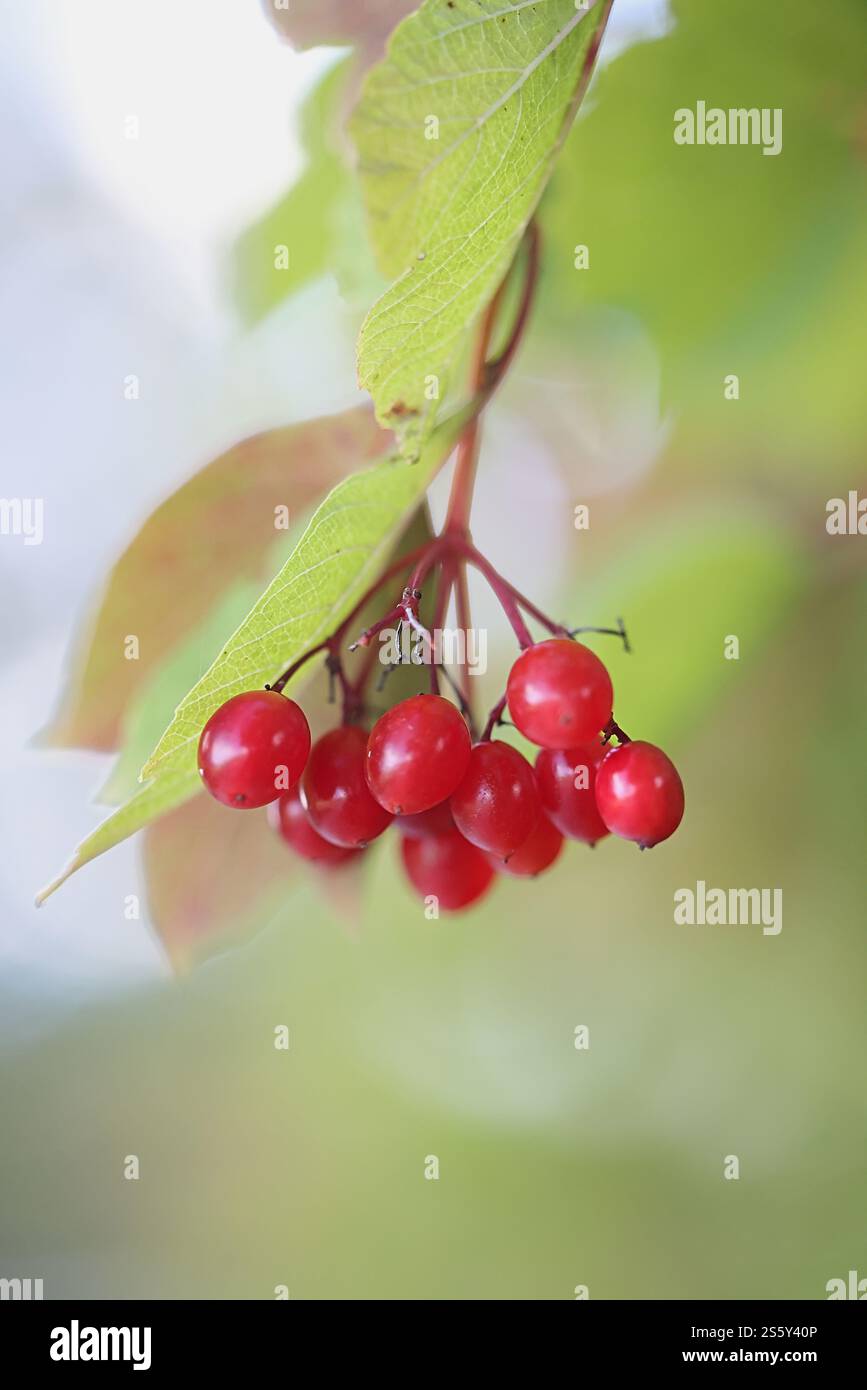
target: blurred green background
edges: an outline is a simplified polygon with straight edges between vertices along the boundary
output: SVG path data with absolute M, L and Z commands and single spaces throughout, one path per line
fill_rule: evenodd
M 829 536 L 826 503 L 866 484 L 863 392 L 865 99 L 859 69 L 867 25 L 862 4 L 680 3 L 665 36 L 629 47 L 601 70 L 541 212 L 547 259 L 541 304 L 524 354 L 490 424 L 521 418 L 528 487 L 543 440 L 561 488 L 545 522 L 562 566 L 538 582 L 544 605 L 580 623 L 626 618 L 633 654 L 594 638 L 613 671 L 619 723 L 669 749 L 685 777 L 687 813 L 678 835 L 647 855 L 622 841 L 571 847 L 551 874 L 535 882 L 503 881 L 478 911 L 430 924 L 402 881 L 392 840 L 374 847 L 364 876 L 340 897 L 286 864 L 272 843 L 246 857 L 254 829 L 197 800 L 146 835 L 151 920 L 181 973 L 98 1004 L 0 1062 L 4 1270 L 43 1276 L 53 1297 L 273 1298 L 276 1285 L 312 1299 L 570 1299 L 582 1283 L 595 1298 L 823 1298 L 828 1279 L 867 1269 L 864 872 L 867 633 L 866 536 Z M 703 98 L 708 104 L 783 107 L 783 153 L 768 159 L 756 147 L 685 149 L 672 143 L 672 112 Z M 672 895 L 702 879 L 710 886 L 783 890 L 783 931 L 766 937 L 759 926 L 675 926 Z M 593 472 L 586 395 L 612 394 L 607 422 L 639 418 L 644 392 L 659 393 L 659 416 L 645 462 Z M 483 452 L 479 526 L 506 572 L 521 488 L 496 482 L 496 455 Z M 248 318 L 276 308 L 257 275 L 256 229 L 238 243 L 233 284 Z M 359 226 L 351 182 L 330 153 L 326 182 L 336 226 Z M 499 628 L 483 698 L 496 699 L 512 654 Z M 357 261 L 344 312 L 355 323 L 366 272 Z M 590 530 L 573 530 L 573 502 L 591 505 Z M 188 678 L 180 649 L 166 660 L 167 680 Z M 590 245 L 590 270 L 572 269 L 574 244 Z M 728 372 L 740 375 L 740 400 L 723 398 Z M 124 1180 L 124 1157 L 139 1156 L 140 1180 Z M 333 100 L 333 71 L 310 103 Z M 740 1179 L 723 1178 L 727 1155 L 739 1157 Z M 564 388 L 563 409 L 550 410 L 550 384 Z M 274 1048 L 277 1026 L 289 1027 L 289 1050 Z M 574 1048 L 577 1026 L 589 1027 L 589 1049 Z M 724 657 L 728 636 L 739 638 L 739 660 Z M 429 1155 L 439 1158 L 439 1180 L 424 1177 Z

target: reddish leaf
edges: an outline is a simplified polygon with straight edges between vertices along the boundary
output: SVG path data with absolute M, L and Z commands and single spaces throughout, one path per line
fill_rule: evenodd
M 172 966 L 181 973 L 203 959 L 244 939 L 268 920 L 269 900 L 276 903 L 282 883 L 290 890 L 301 869 L 267 824 L 265 812 L 230 812 L 206 796 L 199 796 L 147 828 L 143 844 L 150 913 Z
M 390 32 L 402 18 L 418 7 L 419 0 L 289 0 L 288 8 L 277 7 L 273 0 L 262 0 L 264 10 L 278 32 L 296 48 L 304 49 L 320 45 L 356 45 L 371 58 L 382 50 Z
M 261 434 L 240 443 L 200 471 L 156 509 L 114 567 L 92 628 L 73 659 L 73 677 L 44 740 L 55 746 L 80 746 L 107 751 L 117 747 L 123 710 L 151 672 L 177 642 L 200 623 L 226 589 L 239 579 L 267 579 L 275 540 L 275 507 L 286 506 L 293 523 L 315 500 L 360 467 L 383 454 L 391 437 L 378 428 L 367 406 Z M 124 643 L 131 634 L 139 640 L 139 659 L 125 659 Z

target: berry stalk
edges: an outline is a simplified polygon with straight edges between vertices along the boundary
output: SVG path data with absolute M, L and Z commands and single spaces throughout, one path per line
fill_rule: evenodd
M 497 317 L 512 273 L 511 268 L 485 312 L 476 345 L 472 366 L 471 385 L 474 392 L 485 392 L 488 401 L 509 369 L 521 342 L 530 317 L 539 274 L 540 240 L 537 222 L 531 221 L 525 234 L 526 260 L 520 302 L 507 342 L 495 359 L 488 356 Z M 471 508 L 478 458 L 480 426 L 480 415 L 476 415 L 466 428 L 458 447 L 457 459 L 444 529 L 445 533 L 457 532 L 468 537 Z

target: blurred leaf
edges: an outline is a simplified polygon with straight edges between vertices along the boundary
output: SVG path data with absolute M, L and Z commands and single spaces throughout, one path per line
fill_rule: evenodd
M 341 414 L 269 431 L 244 441 L 205 467 L 156 509 L 114 567 L 94 623 L 74 660 L 70 689 L 63 694 L 56 719 L 44 737 L 49 744 L 109 750 L 118 745 L 122 712 L 179 639 L 196 627 L 235 580 L 264 580 L 275 537 L 275 507 L 287 507 L 291 519 L 354 469 L 382 454 L 389 442 L 365 406 Z M 125 641 L 130 635 L 138 638 L 138 660 L 125 659 Z
M 110 775 L 99 794 L 98 800 L 109 805 L 118 805 L 137 792 L 141 765 L 172 718 L 175 708 L 186 692 L 206 671 L 226 632 L 237 626 L 261 592 L 257 583 L 237 583 L 220 600 L 197 629 L 181 641 L 151 673 L 132 699 L 123 716 L 121 749 Z
M 173 968 L 180 971 L 247 938 L 276 909 L 283 895 L 292 892 L 301 874 L 301 865 L 268 824 L 265 812 L 229 814 L 208 796 L 198 797 L 147 828 L 142 847 L 149 911 Z
M 427 433 L 471 326 L 502 280 L 550 174 L 553 161 L 586 86 L 610 5 L 602 0 L 589 12 L 577 10 L 573 0 L 507 9 L 497 0 L 429 0 L 394 32 L 387 58 L 370 73 L 349 127 L 360 154 L 360 172 L 375 250 L 385 273 L 400 277 L 373 308 L 362 329 L 359 345 L 359 378 L 373 396 L 379 419 L 405 437 L 410 452 Z
M 241 236 L 233 251 L 233 277 L 236 298 L 245 321 L 253 324 L 308 281 L 327 272 L 336 275 L 341 291 L 355 299 L 364 287 L 366 303 L 382 289 L 365 236 L 359 186 L 340 149 L 339 131 L 356 67 L 348 59 L 328 71 L 306 101 L 301 122 L 301 140 L 308 161 L 304 172 L 283 198 Z M 289 266 L 277 268 L 278 251 L 285 247 Z
M 666 397 L 679 405 L 693 405 L 704 432 L 737 430 L 770 418 L 775 432 L 789 421 L 794 441 L 813 414 L 834 429 L 840 413 L 852 416 L 853 384 L 836 368 L 842 341 L 831 355 L 819 352 L 830 302 L 848 306 L 845 342 L 864 354 L 864 318 L 852 315 L 851 275 L 864 234 L 864 133 L 863 55 L 867 41 L 867 9 L 860 0 L 830 0 L 826 5 L 776 6 L 740 0 L 714 6 L 700 0 L 674 0 L 675 28 L 663 39 L 633 46 L 598 74 L 593 103 L 566 146 L 541 212 L 545 241 L 543 308 L 548 321 L 559 325 L 563 345 L 574 335 L 576 316 L 584 303 L 603 303 L 633 311 L 650 331 L 661 354 Z M 766 157 L 759 145 L 679 145 L 674 142 L 675 112 L 703 100 L 708 107 L 782 109 L 782 151 Z M 723 401 L 724 376 L 740 375 L 740 401 Z M 799 355 L 804 370 L 797 386 L 783 363 L 790 352 Z M 589 268 L 574 268 L 578 245 L 589 250 Z
M 567 354 L 542 335 L 534 334 L 522 350 L 518 371 L 510 373 L 499 392 L 497 405 L 506 408 L 551 453 L 576 500 L 588 501 L 591 497 L 631 484 L 647 472 L 664 446 L 671 425 L 660 418 L 658 360 L 649 339 L 634 317 L 621 311 L 594 308 L 583 314 L 579 332 L 574 333 Z
M 666 508 L 665 520 L 645 513 L 642 536 L 628 535 L 602 571 L 581 585 L 580 600 L 573 600 L 570 622 L 606 626 L 622 615 L 633 651 L 625 654 L 620 642 L 611 637 L 587 636 L 580 638 L 604 656 L 615 686 L 615 716 L 631 737 L 676 745 L 706 721 L 712 703 L 736 685 L 742 668 L 760 659 L 784 625 L 808 579 L 805 551 L 773 514 L 745 498 L 742 509 Z M 732 635 L 739 641 L 739 659 L 726 659 L 725 642 Z
M 304 49 L 322 45 L 338 45 L 356 44 L 370 53 L 381 49 L 389 32 L 407 14 L 417 6 L 419 0 L 289 0 L 288 7 L 274 5 L 274 0 L 262 0 L 264 10 L 278 32 L 296 48 Z
M 471 411 L 465 411 L 445 422 L 430 440 L 423 459 L 415 466 L 392 457 L 373 469 L 351 476 L 336 488 L 317 510 L 294 552 L 204 676 L 179 705 L 174 718 L 142 771 L 143 778 L 195 764 L 195 748 L 201 729 L 214 710 L 233 695 L 275 679 L 294 660 L 331 633 L 381 569 L 390 546 L 424 496 L 429 483 L 454 446 Z
M 364 856 L 359 856 L 325 870 L 303 862 L 280 839 L 268 823 L 266 812 L 230 815 L 208 796 L 199 797 L 147 827 L 142 843 L 149 913 L 174 970 L 182 973 L 227 950 L 238 948 L 279 915 L 285 920 L 290 899 L 304 883 L 312 883 L 323 902 L 323 912 L 344 922 L 353 935 L 360 929 L 364 885 Z

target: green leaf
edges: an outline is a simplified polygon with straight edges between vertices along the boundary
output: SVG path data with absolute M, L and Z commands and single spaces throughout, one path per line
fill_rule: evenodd
M 428 0 L 394 32 L 386 59 L 370 73 L 350 125 L 360 155 L 360 172 L 375 250 L 385 273 L 400 277 L 373 308 L 362 329 L 358 354 L 360 382 L 372 393 L 379 420 L 396 429 L 411 454 L 429 430 L 471 326 L 502 280 L 548 179 L 557 152 L 584 92 L 611 1 L 599 0 L 589 12 L 576 8 L 574 0 L 543 0 L 506 5 L 500 0 Z
M 226 645 L 210 669 L 182 701 L 172 721 L 141 773 L 147 779 L 167 768 L 176 769 L 194 765 L 197 740 L 205 722 L 222 703 L 237 693 L 272 681 L 299 656 L 330 634 L 379 572 L 393 540 L 423 496 L 430 481 L 455 444 L 470 412 L 465 411 L 444 423 L 431 440 L 421 462 L 412 466 L 396 457 L 344 481 L 318 509 L 293 554 Z
M 264 582 L 274 557 L 276 507 L 286 507 L 291 522 L 357 466 L 382 455 L 389 443 L 366 406 L 267 432 L 240 443 L 204 467 L 153 512 L 114 567 L 94 622 L 73 658 L 73 676 L 60 701 L 56 718 L 43 740 L 52 745 L 111 750 L 119 745 L 124 712 L 179 642 L 205 620 L 217 600 L 238 581 Z M 138 640 L 138 659 L 126 659 L 126 642 L 131 635 Z

